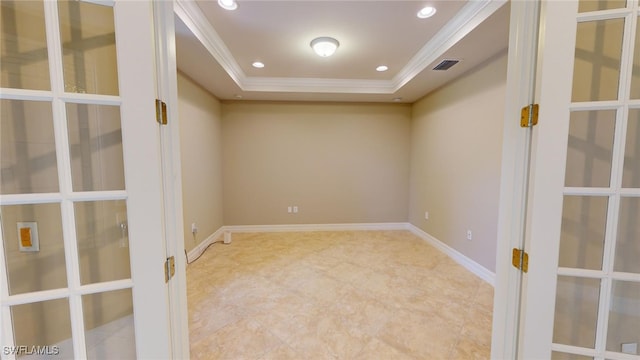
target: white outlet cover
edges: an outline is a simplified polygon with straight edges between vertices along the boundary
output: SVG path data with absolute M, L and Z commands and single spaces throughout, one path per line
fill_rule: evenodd
M 638 353 L 638 343 L 623 343 L 621 346 L 621 352 L 623 353 L 637 355 Z
M 425 212 L 425 220 L 428 220 L 429 218 L 429 212 Z
M 472 240 L 473 235 L 471 230 L 467 230 L 467 240 Z

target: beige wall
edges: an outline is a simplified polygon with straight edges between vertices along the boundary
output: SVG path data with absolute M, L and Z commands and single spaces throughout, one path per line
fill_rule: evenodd
M 217 230 L 223 225 L 222 199 L 221 154 L 221 125 L 220 102 L 206 91 L 182 74 L 178 72 L 178 103 L 179 107 L 183 200 L 184 237 L 186 250 L 189 251 Z M 191 225 L 195 221 L 200 231 L 194 236 L 191 232 Z
M 411 132 L 411 169 L 409 222 L 425 231 L 490 270 L 495 272 L 495 261 L 501 161 L 502 134 L 505 101 L 507 58 L 505 53 L 422 99 L 414 104 Z M 473 231 L 473 241 L 466 240 L 467 228 Z M 429 220 L 424 219 L 428 210 Z
M 410 138 L 410 106 L 397 104 L 374 104 L 231 102 L 223 104 L 223 165 L 225 225 L 405 222 L 407 218 Z M 298 206 L 299 213 L 290 215 L 287 211 L 287 206 Z

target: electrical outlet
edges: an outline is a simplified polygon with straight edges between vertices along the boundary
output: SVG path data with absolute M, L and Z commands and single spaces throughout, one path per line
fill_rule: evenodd
M 473 236 L 472 232 L 471 230 L 467 230 L 467 232 L 466 236 L 467 240 L 472 240 Z
M 298 213 L 298 206 L 293 206 L 293 213 Z
M 429 212 L 428 211 L 424 213 L 426 214 L 424 216 L 426 221 L 427 220 L 429 219 Z
M 193 235 L 194 233 L 194 235 L 198 233 L 198 228 L 196 223 L 195 222 L 191 224 L 191 231 Z
M 287 212 L 290 213 L 292 213 L 292 206 L 288 206 L 287 208 Z
M 638 353 L 638 343 L 622 343 L 621 346 L 621 352 L 623 353 L 637 355 Z

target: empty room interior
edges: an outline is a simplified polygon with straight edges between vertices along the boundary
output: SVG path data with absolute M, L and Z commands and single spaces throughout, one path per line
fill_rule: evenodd
M 191 356 L 197 358 L 489 358 L 490 348 L 507 63 L 509 4 L 495 8 L 479 23 L 433 58 L 417 76 L 396 94 L 242 91 L 223 72 L 219 79 L 208 74 L 221 72 L 205 38 L 183 8 L 175 18 L 185 246 L 189 263 L 187 270 Z M 267 28 L 302 10 L 329 16 L 328 8 L 318 3 L 280 3 L 267 11 L 259 2 L 239 3 L 237 10 L 227 11 L 213 2 L 199 2 L 200 8 L 234 56 L 245 61 L 247 76 L 280 76 L 286 80 L 306 73 L 327 76 L 349 76 L 349 68 L 336 75 L 330 71 L 350 66 L 351 57 L 358 59 L 346 38 L 342 39 L 334 57 L 311 59 L 309 64 L 274 64 L 263 54 L 264 68 L 252 68 L 245 50 L 266 40 L 254 37 L 262 25 Z M 415 22 L 419 29 L 427 21 L 437 21 L 430 34 L 410 39 L 421 47 L 437 32 L 462 14 L 463 2 L 438 2 L 439 9 L 431 20 L 415 17 L 422 3 L 367 2 L 374 5 L 372 18 L 393 10 L 394 25 L 384 26 L 386 32 L 402 21 Z M 333 22 L 316 15 L 309 27 L 338 23 L 338 29 L 327 28 L 323 31 L 333 34 L 346 31 L 343 22 L 363 7 L 348 1 L 339 8 L 346 13 Z M 275 17 L 250 27 L 245 24 L 258 14 Z M 445 60 L 459 61 L 445 71 L 432 69 Z M 390 76 L 373 68 L 364 77 Z M 314 55 L 308 41 L 300 51 Z M 290 25 L 305 31 L 302 23 Z M 378 56 L 395 62 L 393 56 Z M 276 60 L 287 61 L 281 54 Z
M 513 129 L 520 130 L 520 105 L 508 103 L 522 60 L 513 60 L 516 18 L 532 2 L 482 1 L 297 1 L 176 0 L 171 2 L 85 1 L 2 1 L 0 92 L 0 243 L 0 341 L 8 358 L 41 358 L 20 353 L 22 345 L 43 345 L 61 358 L 156 358 L 145 351 L 204 359 L 486 359 L 506 341 L 522 341 L 548 333 L 552 359 L 637 359 L 640 328 L 638 310 L 640 162 L 640 6 L 637 1 L 579 1 L 575 47 L 571 49 L 573 91 L 562 144 L 547 149 L 562 153 L 563 201 L 557 205 L 557 257 L 532 261 L 553 271 L 554 282 L 540 282 L 551 302 L 538 302 L 540 291 L 526 290 L 543 309 L 520 323 L 523 300 L 504 290 L 507 275 L 525 279 L 514 267 L 504 229 L 505 213 L 528 210 L 509 193 L 530 191 L 527 177 L 519 189 L 510 173 L 526 172 L 530 165 L 512 151 Z M 175 100 L 169 100 L 169 127 L 157 124 L 159 94 L 168 73 Z M 506 335 L 504 325 L 517 327 L 549 314 L 548 330 Z M 178 255 L 176 281 L 170 281 L 170 255 Z M 545 177 L 552 173 L 539 162 L 530 175 Z M 143 16 L 156 30 L 127 43 L 143 31 Z M 188 349 L 182 333 L 188 307 Z M 516 119 L 504 115 L 517 107 Z M 148 81 L 139 81 L 146 66 Z

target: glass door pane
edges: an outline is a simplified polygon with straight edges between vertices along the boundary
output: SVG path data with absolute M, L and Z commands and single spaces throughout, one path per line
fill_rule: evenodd
M 115 201 L 101 201 L 79 202 L 74 203 L 76 219 L 76 229 L 78 240 L 78 245 L 80 272 L 80 281 L 82 285 L 108 281 L 127 279 L 131 277 L 128 241 L 128 226 L 125 200 L 119 200 Z
M 43 90 L 50 90 L 49 62 L 46 43 L 43 1 L 25 1 L 13 0 L 0 2 L 0 17 L 2 24 L 1 56 L 2 60 L 0 83 L 0 87 L 7 88 Z
M 57 156 L 55 144 L 52 106 L 51 102 L 41 101 L 7 100 L 2 99 L 0 103 L 0 165 L 2 170 L 0 184 L 0 194 L 9 194 L 53 193 L 59 191 Z
M 636 282 L 620 281 L 614 281 L 612 289 L 611 300 L 611 305 L 609 311 L 609 330 L 607 336 L 607 344 L 606 349 L 610 351 L 628 353 L 633 353 L 623 348 L 623 344 L 638 344 L 640 340 L 640 283 Z
M 54 203 L 52 204 L 17 205 L 8 205 L 0 207 L 2 218 L 2 233 L 8 279 L 9 294 L 13 295 L 62 288 L 67 288 L 67 278 L 60 204 Z
M 623 32 L 625 23 L 623 18 L 581 22 L 577 26 L 575 61 L 573 79 L 573 91 L 572 102 L 590 101 L 614 100 L 618 98 L 618 90 L 622 49 Z
M 114 19 L 113 9 L 107 6 L 103 6 L 77 1 L 59 1 L 58 9 L 60 18 L 60 30 L 62 41 L 64 76 L 64 88 L 66 92 L 118 95 L 118 77 L 116 55 Z
M 87 359 L 120 359 L 124 360 L 136 358 L 135 347 L 135 339 L 133 317 L 133 310 L 132 293 L 130 289 L 120 290 L 86 295 L 82 297 L 85 329 L 87 333 L 86 337 Z
M 603 262 L 608 204 L 608 197 L 582 196 L 565 196 L 564 200 L 562 225 L 558 266 L 562 267 L 601 270 Z
M 11 312 L 16 347 L 7 347 L 4 351 L 5 356 L 8 348 L 18 358 L 73 359 L 73 343 L 69 340 L 71 336 L 71 322 L 68 298 L 52 300 L 12 306 Z
M 630 109 L 629 114 L 627 127 L 624 164 L 624 168 L 622 186 L 625 188 L 640 188 L 640 109 Z M 640 63 L 638 67 L 640 70 Z M 640 81 L 638 85 L 640 88 Z
M 70 145 L 73 191 L 81 191 L 125 190 L 120 110 L 119 106 L 80 104 L 66 103 L 68 132 Z
M 600 285 L 600 281 L 595 279 L 589 279 L 560 276 L 557 282 L 556 308 L 553 339 L 554 343 L 590 348 L 595 347 L 599 295 Z
M 610 183 L 614 139 L 616 120 L 616 110 L 602 110 L 600 111 L 577 111 L 571 113 L 569 128 L 568 151 L 566 165 L 565 186 L 578 187 L 608 187 Z
M 640 99 L 640 28 L 636 26 L 635 43 L 635 47 L 634 45 L 635 52 L 633 60 L 632 80 L 631 85 L 631 99 Z

